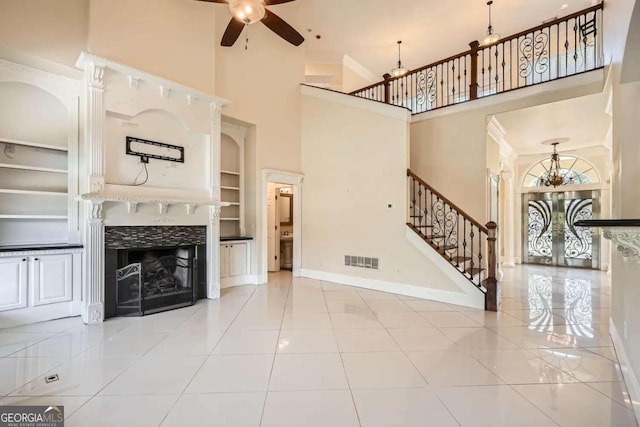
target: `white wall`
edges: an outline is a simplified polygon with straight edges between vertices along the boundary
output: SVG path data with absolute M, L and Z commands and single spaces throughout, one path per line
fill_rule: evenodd
M 89 25 L 88 21 L 89 7 L 89 0 L 0 0 L 0 44 L 24 52 L 69 66 L 73 66 L 80 52 L 86 48 Z
M 260 188 L 262 179 L 260 171 L 264 168 L 300 172 L 300 107 L 299 84 L 304 81 L 304 44 L 297 48 L 283 40 L 262 24 L 256 24 L 249 27 L 249 45 L 245 51 L 244 33 L 232 48 L 216 45 L 216 95 L 231 100 L 231 105 L 224 110 L 224 115 L 253 125 L 247 135 L 245 150 L 245 213 L 247 234 L 255 238 L 255 251 L 252 255 L 252 274 L 260 275 L 267 271 L 263 262 L 261 229 L 266 226 L 266 218 L 262 217 L 261 211 L 263 204 Z M 217 15 L 216 44 L 221 38 L 231 16 L 222 7 L 223 12 Z M 295 17 L 302 12 L 301 1 L 286 5 L 286 16 L 284 6 L 276 12 L 282 17 Z
M 302 168 L 305 175 L 302 198 L 302 239 L 303 243 L 302 260 L 303 273 L 309 271 L 363 278 L 460 294 L 460 289 L 448 279 L 442 271 L 410 244 L 406 237 L 408 144 L 409 140 L 408 112 L 399 108 L 377 104 L 312 88 L 303 88 L 302 107 Z M 379 271 L 344 266 L 344 255 L 379 257 L 380 267 Z M 481 293 L 468 284 L 470 291 Z M 391 293 L 396 289 L 388 288 Z
M 184 0 L 90 0 L 90 28 L 88 46 L 91 52 L 192 87 L 213 94 L 215 86 L 215 71 L 214 67 L 215 49 L 217 42 L 215 27 L 215 14 L 218 9 L 214 5 L 204 2 Z

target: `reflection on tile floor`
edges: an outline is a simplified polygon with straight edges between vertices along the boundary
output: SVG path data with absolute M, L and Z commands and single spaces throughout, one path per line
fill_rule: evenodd
M 141 318 L 116 318 L 96 326 L 86 326 L 77 318 L 0 330 L 0 404 L 64 404 L 69 426 L 119 426 L 125 418 L 127 426 L 425 426 L 616 426 L 637 426 L 608 331 L 610 287 L 606 274 L 592 271 L 528 266 L 505 270 L 502 311 L 494 313 L 292 276 L 286 272 L 271 275 L 269 285 L 238 287 L 224 291 L 220 301 L 202 301 L 192 307 Z M 58 373 L 61 380 L 47 385 L 43 380 L 48 373 Z

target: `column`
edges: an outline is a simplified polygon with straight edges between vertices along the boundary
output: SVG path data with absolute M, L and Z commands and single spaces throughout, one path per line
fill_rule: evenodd
M 84 240 L 84 262 L 83 321 L 88 324 L 101 323 L 104 319 L 104 234 L 102 202 L 93 201 L 88 203 Z M 89 186 L 89 192 L 102 192 L 104 188 L 104 127 L 105 123 L 104 90 L 104 68 L 88 62 L 85 66 L 86 100 L 85 132 L 86 162 L 88 166 Z
M 504 183 L 504 216 L 501 229 L 503 234 L 503 240 L 504 244 L 503 251 L 504 254 L 501 265 L 505 267 L 515 267 L 515 235 L 517 231 L 515 227 L 515 200 L 514 177 L 513 172 L 506 171 L 501 173 L 501 177 Z
M 220 297 L 220 206 L 210 206 L 210 220 L 207 229 L 207 298 L 212 299 L 216 299 Z M 221 119 L 222 105 L 218 104 L 211 104 L 211 142 L 212 146 L 211 153 L 212 157 L 211 162 L 211 196 L 216 202 L 220 202 L 220 186 L 221 154 L 221 134 L 222 124 Z

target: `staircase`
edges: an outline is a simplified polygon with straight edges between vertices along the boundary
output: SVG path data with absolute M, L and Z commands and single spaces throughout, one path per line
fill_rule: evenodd
M 497 224 L 493 222 L 483 225 L 474 219 L 411 171 L 407 170 L 409 198 L 410 203 L 407 226 L 420 237 L 446 260 L 475 287 L 485 294 L 485 310 L 498 311 L 498 285 L 496 277 L 496 246 Z

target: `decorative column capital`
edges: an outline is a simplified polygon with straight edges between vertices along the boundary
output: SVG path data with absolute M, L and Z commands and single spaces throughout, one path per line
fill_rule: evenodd
M 85 69 L 87 80 L 89 87 L 97 89 L 104 89 L 104 73 L 105 67 L 99 66 L 92 62 L 88 62 Z
M 603 236 L 614 243 L 617 249 L 622 255 L 625 258 L 631 259 L 640 264 L 640 227 L 610 227 L 612 228 L 603 227 Z
M 101 201 L 91 201 L 91 210 L 89 214 L 89 221 L 94 224 L 97 223 L 102 223 L 103 219 L 103 202 Z

